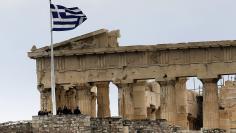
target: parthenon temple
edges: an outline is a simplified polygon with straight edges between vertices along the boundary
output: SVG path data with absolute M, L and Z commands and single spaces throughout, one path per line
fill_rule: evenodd
M 118 89 L 118 104 L 119 116 L 125 119 L 134 120 L 151 119 L 149 120 L 165 119 L 170 123 L 177 125 L 184 129 L 198 129 L 202 128 L 211 129 L 218 128 L 228 130 L 236 130 L 236 82 L 232 81 L 228 81 L 219 89 L 217 83 L 222 75 L 236 74 L 236 41 L 220 41 L 198 42 L 171 44 L 145 45 L 119 46 L 118 39 L 121 36 L 119 30 L 109 31 L 105 29 L 101 29 L 60 43 L 54 44 L 55 70 L 56 84 L 56 102 L 57 108 L 65 106 L 74 110 L 78 105 L 82 113 L 94 117 L 98 117 L 102 118 L 111 117 L 109 95 L 109 82 L 115 84 Z M 51 97 L 50 70 L 50 46 L 39 48 L 34 46 L 28 54 L 29 57 L 36 60 L 37 68 L 37 83 L 40 94 L 41 110 L 52 111 Z M 203 83 L 202 93 L 198 93 L 194 91 L 186 89 L 186 82 L 189 77 L 196 77 Z

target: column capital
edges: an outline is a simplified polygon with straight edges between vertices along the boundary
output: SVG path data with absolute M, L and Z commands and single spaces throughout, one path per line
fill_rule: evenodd
M 178 77 L 175 79 L 179 82 L 185 82 L 189 79 L 186 77 Z
M 157 81 L 160 85 L 161 86 L 165 86 L 169 84 L 171 85 L 175 85 L 176 81 L 177 80 L 167 80 L 163 81 Z
M 146 80 L 140 80 L 142 81 L 137 81 L 133 83 L 131 83 L 135 86 L 143 86 L 147 84 Z
M 76 88 L 77 89 L 82 90 L 80 89 L 85 89 L 92 88 L 92 86 L 88 83 L 81 83 L 77 85 Z
M 109 87 L 109 82 L 107 81 L 101 81 L 97 82 L 94 82 L 94 86 L 95 85 L 98 87 Z
M 51 88 L 44 88 L 44 86 L 42 85 L 38 85 L 38 87 L 37 88 L 40 93 L 45 93 L 51 90 Z
M 202 84 L 207 83 L 217 83 L 219 79 L 220 78 L 201 78 L 200 80 L 204 83 Z
M 122 88 L 122 89 L 125 88 L 130 88 L 132 85 L 132 83 L 115 83 L 115 84 L 119 89 Z

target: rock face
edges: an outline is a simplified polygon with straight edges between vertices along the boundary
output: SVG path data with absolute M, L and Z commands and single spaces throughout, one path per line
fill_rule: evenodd
M 147 120 L 122 120 L 124 119 L 118 117 L 116 118 L 90 118 L 89 116 L 81 115 L 62 115 L 60 116 L 45 116 L 37 117 L 39 116 L 34 116 L 32 122 L 22 123 L 21 122 L 8 124 L 10 123 L 5 123 L 0 125 L 0 132 L 3 133 L 134 133 L 138 132 L 143 133 L 170 133 L 174 131 L 177 131 L 178 128 L 168 124 L 165 120 L 157 120 L 153 121 Z

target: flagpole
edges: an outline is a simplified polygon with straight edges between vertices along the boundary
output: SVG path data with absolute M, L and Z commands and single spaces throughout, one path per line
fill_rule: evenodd
M 54 61 L 54 55 L 53 40 L 53 35 L 52 22 L 51 7 L 50 7 L 50 27 L 51 43 L 51 90 L 52 106 L 52 111 L 53 115 L 56 115 L 56 102 L 55 87 L 55 73 L 54 66 L 55 68 Z M 49 0 L 50 5 L 51 6 L 51 0 Z

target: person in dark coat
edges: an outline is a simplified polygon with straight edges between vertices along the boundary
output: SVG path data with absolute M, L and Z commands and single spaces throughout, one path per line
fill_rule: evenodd
M 72 110 L 70 109 L 68 109 L 67 112 L 67 114 L 72 114 Z
M 62 113 L 66 115 L 70 113 L 69 112 L 68 109 L 65 105 L 62 112 L 64 112 Z
M 81 112 L 78 106 L 77 106 L 75 110 L 74 109 L 74 114 L 78 115 L 82 113 Z
M 59 107 L 57 111 L 57 115 L 62 115 L 63 113 L 63 111 L 61 107 Z
M 38 116 L 42 116 L 43 115 L 43 111 L 39 110 L 41 111 L 38 111 Z

